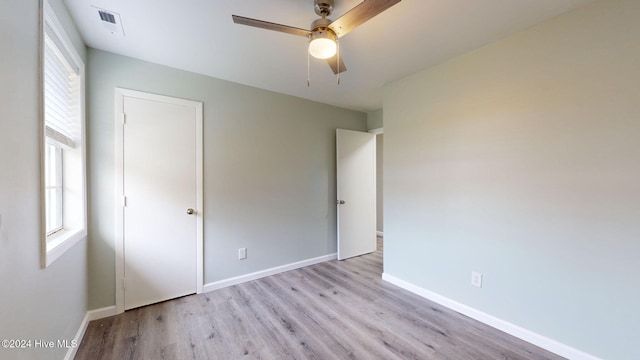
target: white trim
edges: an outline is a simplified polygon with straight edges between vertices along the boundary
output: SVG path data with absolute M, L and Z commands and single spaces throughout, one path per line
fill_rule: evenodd
M 124 116 L 121 115 L 123 111 L 123 95 L 117 87 L 115 90 L 114 109 L 114 114 L 115 118 L 114 125 L 114 194 L 115 221 L 114 223 L 115 229 L 115 237 L 114 241 L 115 249 L 115 300 L 116 312 L 120 313 L 124 312 L 124 291 L 123 287 L 124 269 L 124 263 L 123 259 L 124 249 L 124 238 L 123 234 L 124 228 L 124 211 L 123 207 L 124 197 L 124 178 L 123 174 L 124 168 L 124 127 L 123 129 Z
M 368 132 L 376 135 L 381 134 L 383 134 L 383 128 L 375 128 L 377 129 L 372 129 L 368 131 Z M 376 231 L 376 235 L 380 237 L 384 237 L 384 235 L 382 231 Z M 377 136 L 376 137 L 376 168 L 377 166 Z M 377 211 L 377 197 L 376 195 L 376 213 Z M 377 171 L 376 169 L 376 174 L 374 175 L 376 178 L 376 182 L 377 180 Z M 376 190 L 377 188 L 377 182 L 376 184 Z
M 203 162 L 204 147 L 203 143 L 204 139 L 203 122 L 203 102 L 193 102 L 196 106 L 196 150 L 197 148 L 195 161 L 196 169 L 196 209 L 198 210 L 196 214 L 196 245 L 197 249 L 196 258 L 196 290 L 198 294 L 202 293 L 204 288 L 204 201 L 203 197 L 204 191 L 204 160 Z
M 554 340 L 541 335 L 478 310 L 403 280 L 387 273 L 382 273 L 382 279 L 401 288 L 446 307 L 511 335 L 563 357 L 574 360 L 601 360 L 600 358 L 586 353 Z
M 75 63 L 69 65 L 75 66 L 74 71 L 84 71 L 84 64 L 73 44 L 70 38 L 66 33 L 61 23 L 58 19 L 50 4 L 50 0 L 45 0 L 43 5 L 44 11 L 44 16 L 43 33 L 47 24 L 51 25 L 50 28 L 55 34 L 55 35 L 61 42 L 55 45 L 62 45 L 70 59 L 66 59 Z
M 72 343 L 76 345 L 69 348 L 63 360 L 70 360 L 74 359 L 81 342 L 83 338 L 87 328 L 90 321 L 88 317 L 89 313 L 87 312 L 84 317 L 76 334 L 72 342 Z
M 327 255 L 301 261 L 251 273 L 214 282 L 204 285 L 204 292 L 208 292 L 235 285 L 265 277 L 300 268 L 336 259 L 337 257 L 337 253 Z
M 47 267 L 60 257 L 80 241 L 86 239 L 87 233 L 86 228 L 81 230 L 73 231 L 64 229 L 55 233 L 55 234 L 47 237 L 45 246 L 46 250 L 45 266 Z
M 82 196 L 79 206 L 79 213 L 82 217 L 82 223 L 67 231 L 57 236 L 58 242 L 49 244 L 50 238 L 46 235 L 45 192 L 44 175 L 40 176 L 41 189 L 39 198 L 40 202 L 40 222 L 42 231 L 41 238 L 41 267 L 46 268 L 81 240 L 87 237 L 88 220 L 87 209 L 87 183 L 86 179 L 87 157 L 86 151 L 85 82 L 86 78 L 85 65 L 56 15 L 50 4 L 50 0 L 43 0 L 40 24 L 39 63 L 40 109 L 39 113 L 40 137 L 40 171 L 43 175 L 45 171 L 45 142 L 47 138 L 45 127 L 45 93 L 44 83 L 45 71 L 44 55 L 45 39 L 45 32 L 51 31 L 52 40 L 56 42 L 56 46 L 63 46 L 65 58 L 78 74 L 80 83 L 79 121 L 80 125 L 80 142 L 77 146 L 80 158 L 79 168 L 81 173 L 80 177 Z M 75 210 L 75 206 L 71 207 Z
M 124 168 L 123 157 L 123 101 L 124 97 L 129 97 L 194 107 L 196 119 L 196 230 L 196 293 L 202 293 L 204 288 L 204 238 L 203 225 L 204 221 L 203 190 L 203 106 L 201 102 L 153 94 L 116 87 L 115 92 L 114 122 L 115 130 L 114 139 L 115 153 L 114 176 L 115 190 L 114 194 L 115 214 L 115 232 L 116 268 L 115 274 L 116 296 L 116 313 L 124 313 L 124 293 L 122 283 L 124 275 L 124 263 L 123 259 L 124 249 L 123 237 L 124 225 L 124 209 L 122 205 L 124 197 L 123 172 Z
M 91 321 L 100 319 L 112 316 L 117 315 L 116 308 L 115 306 L 107 306 L 109 307 L 105 307 L 88 311 L 87 314 L 88 319 L 89 323 Z
M 89 323 L 91 321 L 104 318 L 111 316 L 116 315 L 116 311 L 115 306 L 110 306 L 99 309 L 87 311 L 73 340 L 72 340 L 76 345 L 69 348 L 64 358 L 66 360 L 70 360 L 74 359 L 81 342 L 83 338 Z

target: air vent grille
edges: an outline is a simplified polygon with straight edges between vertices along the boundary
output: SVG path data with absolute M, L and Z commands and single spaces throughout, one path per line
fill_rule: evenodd
M 116 20 L 114 15 L 105 11 L 101 10 L 99 10 L 99 15 L 102 21 L 108 22 L 114 24 L 116 24 Z
M 98 13 L 100 20 L 93 18 L 96 23 L 100 24 L 112 35 L 126 36 L 123 28 L 122 21 L 120 14 L 114 11 L 99 8 L 92 6 Z

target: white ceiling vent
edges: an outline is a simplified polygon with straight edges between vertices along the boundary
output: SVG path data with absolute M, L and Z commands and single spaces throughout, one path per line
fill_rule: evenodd
M 125 36 L 124 30 L 122 26 L 121 19 L 119 14 L 105 9 L 96 8 L 97 10 L 99 20 L 107 31 L 108 31 L 113 35 L 118 35 Z
M 113 24 L 116 24 L 115 16 L 112 14 L 102 10 L 99 10 L 98 12 L 102 21 L 109 22 Z

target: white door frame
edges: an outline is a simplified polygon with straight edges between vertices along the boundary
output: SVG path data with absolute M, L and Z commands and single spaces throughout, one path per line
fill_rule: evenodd
M 384 134 L 384 130 L 383 127 L 379 127 L 381 128 L 377 128 L 368 130 L 368 132 L 376 135 L 375 139 L 376 143 L 376 149 L 378 149 L 378 139 L 377 135 Z M 377 236 L 382 237 L 384 236 L 383 232 L 377 231 L 377 225 L 379 224 L 376 224 L 376 230 Z M 376 175 L 376 192 L 379 185 L 377 181 L 377 172 Z M 380 206 L 376 195 L 376 207 Z M 378 171 L 377 160 L 379 159 L 376 159 L 376 172 Z M 384 214 L 383 216 L 383 222 L 384 220 Z M 376 152 L 376 156 L 377 158 L 377 154 Z M 378 210 L 377 208 L 376 211 Z M 384 257 L 384 252 L 383 255 Z
M 124 193 L 123 188 L 124 172 L 123 151 L 124 141 L 124 121 L 123 106 L 125 97 L 129 97 L 186 106 L 194 108 L 196 119 L 196 211 L 196 243 L 197 247 L 196 272 L 197 293 L 202 293 L 204 284 L 203 243 L 203 122 L 203 103 L 194 101 L 175 98 L 115 87 L 115 106 L 114 110 L 115 120 L 115 133 L 114 137 L 115 149 L 115 164 L 114 168 L 115 178 L 114 204 L 115 212 L 115 279 L 116 291 L 115 305 L 117 314 L 124 312 L 124 281 L 123 283 L 125 265 L 123 256 L 124 252 Z

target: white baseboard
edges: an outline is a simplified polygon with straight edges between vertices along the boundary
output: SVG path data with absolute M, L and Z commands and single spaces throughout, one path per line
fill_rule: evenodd
M 561 343 L 488 314 L 425 289 L 396 277 L 387 273 L 382 273 L 382 279 L 392 284 L 460 313 L 532 344 L 568 359 L 577 360 L 601 360 L 601 359 Z
M 87 312 L 88 320 L 89 321 L 97 320 L 100 319 L 115 315 L 117 314 L 115 306 L 109 306 L 107 307 L 91 310 Z
M 208 292 L 254 280 L 268 276 L 304 267 L 327 261 L 334 260 L 338 257 L 336 253 L 297 262 L 272 268 L 248 274 L 235 277 L 214 282 L 206 284 L 204 286 L 203 292 Z
M 116 314 L 116 310 L 115 306 L 110 306 L 104 308 L 87 311 L 73 340 L 73 341 L 77 346 L 69 348 L 65 356 L 64 360 L 70 360 L 74 359 L 78 348 L 82 340 L 87 328 L 89 322 L 95 320 L 111 316 Z
M 384 237 L 384 235 L 382 231 L 376 231 L 377 236 L 382 237 Z

